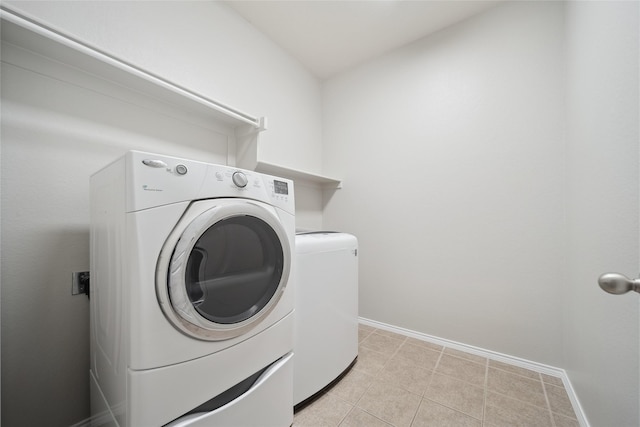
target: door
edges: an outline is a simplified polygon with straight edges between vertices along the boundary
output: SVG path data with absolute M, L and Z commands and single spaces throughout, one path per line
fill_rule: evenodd
M 291 253 L 287 236 L 273 208 L 261 203 L 239 199 L 223 199 L 193 202 L 165 244 L 158 263 L 156 286 L 161 301 L 171 301 L 162 306 L 165 314 L 180 331 L 195 338 L 206 340 L 220 340 L 234 338 L 249 331 L 265 318 L 278 302 L 287 285 L 290 271 Z
M 611 295 L 600 290 L 597 280 L 602 273 L 618 272 L 634 278 L 639 272 L 639 182 L 638 166 L 640 133 L 639 128 L 639 2 L 566 2 L 567 97 L 567 171 L 568 279 L 563 301 L 565 330 L 564 343 L 565 368 L 588 421 L 593 426 L 640 426 L 639 295 L 633 292 L 622 295 Z

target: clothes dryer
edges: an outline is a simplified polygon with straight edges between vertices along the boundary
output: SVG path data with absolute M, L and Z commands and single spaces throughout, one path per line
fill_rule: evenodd
M 133 151 L 91 176 L 91 288 L 90 299 L 92 415 L 97 419 L 105 416 L 121 427 L 166 425 L 289 426 L 292 420 L 293 281 L 295 232 L 294 192 L 292 181 L 230 167 L 148 153 Z

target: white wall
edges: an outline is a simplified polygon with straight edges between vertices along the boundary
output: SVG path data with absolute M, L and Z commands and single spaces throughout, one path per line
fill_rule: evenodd
M 570 2 L 567 7 L 567 85 L 568 201 L 567 205 L 568 243 L 568 282 L 564 289 L 565 320 L 563 341 L 565 345 L 565 366 L 592 426 L 640 426 L 639 401 L 639 343 L 638 294 L 612 296 L 601 291 L 594 281 L 603 272 L 619 272 L 635 278 L 638 271 L 638 214 L 639 178 L 638 170 L 639 118 L 639 11 L 638 2 Z
M 558 2 L 505 4 L 327 81 L 324 90 L 325 173 L 343 177 L 345 188 L 330 195 L 324 215 L 325 227 L 354 233 L 360 241 L 360 315 L 378 321 L 555 366 L 561 366 L 561 289 L 563 282 L 563 200 L 564 156 L 563 133 L 563 4 Z
M 71 296 L 71 272 L 89 270 L 89 218 L 88 207 L 89 175 L 131 148 L 196 157 L 210 161 L 225 161 L 226 140 L 212 128 L 158 115 L 121 101 L 3 63 L 2 68 L 1 226 L 2 240 L 2 426 L 67 426 L 88 416 L 88 302 L 85 296 Z M 12 2 L 4 2 L 154 73 L 251 114 L 268 116 L 270 128 L 263 135 L 265 160 L 311 171 L 321 170 L 321 107 L 320 83 L 303 68 L 226 7 L 216 2 Z M 298 207 L 309 223 L 300 225 L 319 228 L 318 200 L 303 189 L 298 193 L 303 205 Z

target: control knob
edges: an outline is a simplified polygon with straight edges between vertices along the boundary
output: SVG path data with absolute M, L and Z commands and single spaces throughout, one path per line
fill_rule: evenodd
M 248 180 L 246 176 L 243 172 L 237 171 L 233 173 L 232 178 L 233 183 L 238 187 L 243 188 L 247 186 Z

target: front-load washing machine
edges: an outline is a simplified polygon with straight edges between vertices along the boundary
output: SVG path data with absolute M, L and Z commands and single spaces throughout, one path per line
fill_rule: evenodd
M 91 176 L 91 287 L 90 292 L 91 366 L 90 370 L 92 416 L 96 425 L 141 426 L 289 426 L 292 422 L 293 279 L 295 234 L 294 194 L 292 181 L 225 166 L 133 151 Z

